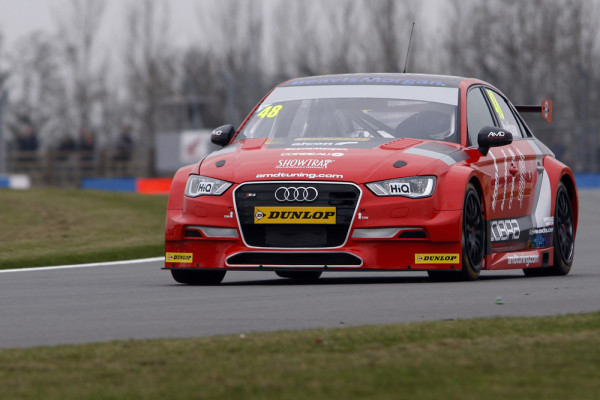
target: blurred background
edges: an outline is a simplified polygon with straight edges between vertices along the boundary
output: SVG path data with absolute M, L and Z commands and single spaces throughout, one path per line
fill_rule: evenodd
M 213 128 L 228 122 L 238 126 L 256 103 L 277 83 L 296 76 L 354 72 L 402 72 L 413 21 L 415 26 L 408 64 L 408 72 L 458 75 L 484 79 L 502 90 L 516 104 L 539 104 L 543 97 L 554 100 L 554 122 L 551 126 L 536 116 L 526 116 L 536 135 L 577 172 L 600 172 L 600 113 L 598 106 L 600 91 L 599 0 L 412 0 L 77 0 L 0 0 L 0 175 L 18 174 L 37 186 L 79 187 L 85 177 L 169 177 L 179 166 L 195 162 L 212 149 L 208 136 Z

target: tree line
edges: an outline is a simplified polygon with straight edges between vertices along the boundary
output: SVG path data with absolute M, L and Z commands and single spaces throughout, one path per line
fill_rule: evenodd
M 124 3 L 121 21 L 107 21 L 104 0 L 68 0 L 58 14 L 53 29 L 27 34 L 9 48 L 0 38 L 0 96 L 7 94 L 2 107 L 4 135 L 11 143 L 25 129 L 35 130 L 41 148 L 54 148 L 67 137 L 79 143 L 84 135 L 93 136 L 97 146 L 113 146 L 124 126 L 131 130 L 137 147 L 152 154 L 157 133 L 202 127 L 211 128 L 226 123 L 239 124 L 257 101 L 274 85 L 289 78 L 306 75 L 354 72 L 402 72 L 406 63 L 409 72 L 436 73 L 482 78 L 497 86 L 515 103 L 537 104 L 542 98 L 554 99 L 555 123 L 549 127 L 531 119 L 534 128 L 559 156 L 579 170 L 598 171 L 600 164 L 597 139 L 600 121 L 595 106 L 600 95 L 599 56 L 598 0 L 505 0 L 499 1 L 401 0 L 242 0 L 196 1 L 194 9 L 200 35 L 194 43 L 182 48 L 172 42 L 177 28 L 169 19 L 170 3 L 164 0 L 134 0 Z M 108 23 L 115 25 L 114 45 L 102 48 L 98 38 L 101 27 Z M 416 24 L 408 63 L 406 57 L 412 23 Z

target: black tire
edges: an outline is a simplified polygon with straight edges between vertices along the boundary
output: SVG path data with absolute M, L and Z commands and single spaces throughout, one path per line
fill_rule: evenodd
M 482 205 L 480 198 L 473 184 L 469 183 L 466 188 L 463 211 L 462 225 L 462 267 L 460 271 L 438 270 L 427 271 L 431 281 L 455 281 L 459 280 L 468 281 L 473 281 L 478 279 L 482 267 L 485 254 L 485 245 L 486 231 Z
M 321 275 L 323 271 L 276 271 L 276 274 L 281 277 L 295 280 L 300 281 L 316 281 Z
M 560 181 L 557 191 L 555 206 L 554 221 L 553 243 L 554 249 L 554 261 L 553 266 L 544 268 L 532 268 L 523 270 L 526 276 L 530 277 L 541 276 L 562 276 L 567 275 L 570 271 L 572 266 L 574 254 L 574 224 L 569 195 L 564 184 Z
M 222 270 L 180 270 L 172 269 L 171 272 L 173 279 L 179 283 L 187 284 L 192 285 L 217 285 L 221 283 L 225 275 L 226 271 Z
M 550 269 L 554 275 L 566 275 L 570 272 L 574 256 L 574 246 L 575 234 L 573 217 L 570 200 L 567 190 L 562 181 L 559 185 L 557 192 L 554 219 L 554 237 L 553 241 L 554 247 L 554 264 Z
M 469 183 L 466 189 L 463 211 L 462 232 L 462 268 L 459 274 L 461 279 L 467 281 L 473 281 L 478 279 L 483 263 L 485 255 L 486 229 L 481 200 L 473 184 Z

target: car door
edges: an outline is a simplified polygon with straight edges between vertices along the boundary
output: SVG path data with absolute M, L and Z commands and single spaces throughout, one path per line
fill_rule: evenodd
M 521 189 L 517 194 L 519 201 L 519 208 L 522 214 L 531 217 L 533 228 L 540 228 L 552 225 L 551 216 L 551 191 L 549 179 L 544 167 L 544 156 L 550 153 L 548 149 L 534 137 L 522 121 L 515 109 L 506 99 L 500 97 L 498 101 L 501 108 L 507 110 L 504 114 L 509 116 L 504 119 L 511 119 L 510 126 L 513 133 L 513 142 L 511 146 L 516 153 L 519 161 L 517 166 L 518 172 L 519 188 L 524 187 L 524 193 Z M 520 183 L 524 180 L 524 185 Z
M 519 164 L 523 162 L 511 145 L 490 148 L 487 155 L 480 157 L 474 166 L 482 171 L 489 179 L 484 184 L 484 191 L 486 211 L 486 218 L 488 226 L 488 248 L 490 252 L 502 252 L 525 248 L 527 239 L 526 235 L 521 235 L 522 230 L 529 228 L 530 223 L 519 219 L 522 213 L 519 209 L 519 200 L 517 196 L 519 192 Z M 471 87 L 467 95 L 467 125 L 469 146 L 477 146 L 477 136 L 481 128 L 485 126 L 497 126 L 505 129 L 506 124 L 502 125 L 499 118 L 494 109 L 494 104 L 491 100 L 486 87 L 482 86 Z M 520 200 L 524 201 L 524 197 Z
M 538 165 L 542 166 L 541 152 L 536 152 L 532 145 L 532 139 L 515 113 L 509 102 L 501 94 L 490 88 L 485 88 L 484 92 L 490 104 L 497 126 L 512 133 L 513 141 L 511 145 L 498 148 L 506 157 L 506 169 L 504 191 L 501 195 L 500 210 L 497 216 L 498 220 L 492 224 L 490 233 L 493 239 L 498 239 L 492 245 L 493 251 L 510 251 L 527 249 L 528 231 L 538 225 L 535 216 L 536 190 L 539 194 L 541 187 L 543 166 L 538 172 Z M 509 226 L 513 233 L 507 233 L 501 229 Z

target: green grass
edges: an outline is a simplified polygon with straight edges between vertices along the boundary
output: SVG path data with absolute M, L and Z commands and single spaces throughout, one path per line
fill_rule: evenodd
M 136 194 L 82 190 L 50 189 L 32 189 L 27 191 L 0 190 L 0 269 L 96 262 L 161 256 L 164 251 L 164 226 L 167 197 Z
M 222 398 L 229 399 L 475 399 L 599 399 L 600 392 L 600 313 L 538 318 L 505 318 L 434 322 L 381 326 L 246 334 L 192 339 L 127 341 L 69 346 L 0 350 L 0 384 L 3 399 L 19 398 L 62 399 L 68 398 L 105 399 L 135 398 L 154 399 Z
M 600 313 L 575 315 L 537 318 L 503 318 L 267 333 L 188 339 L 129 341 L 24 349 L 0 349 L 0 399 L 114 399 L 133 398 L 156 399 L 220 398 L 229 399 L 436 399 L 600 399 Z M 163 234 L 166 197 L 76 190 L 36 189 L 27 191 L 0 191 L 0 268 L 10 268 L 77 263 L 158 256 L 163 253 Z

